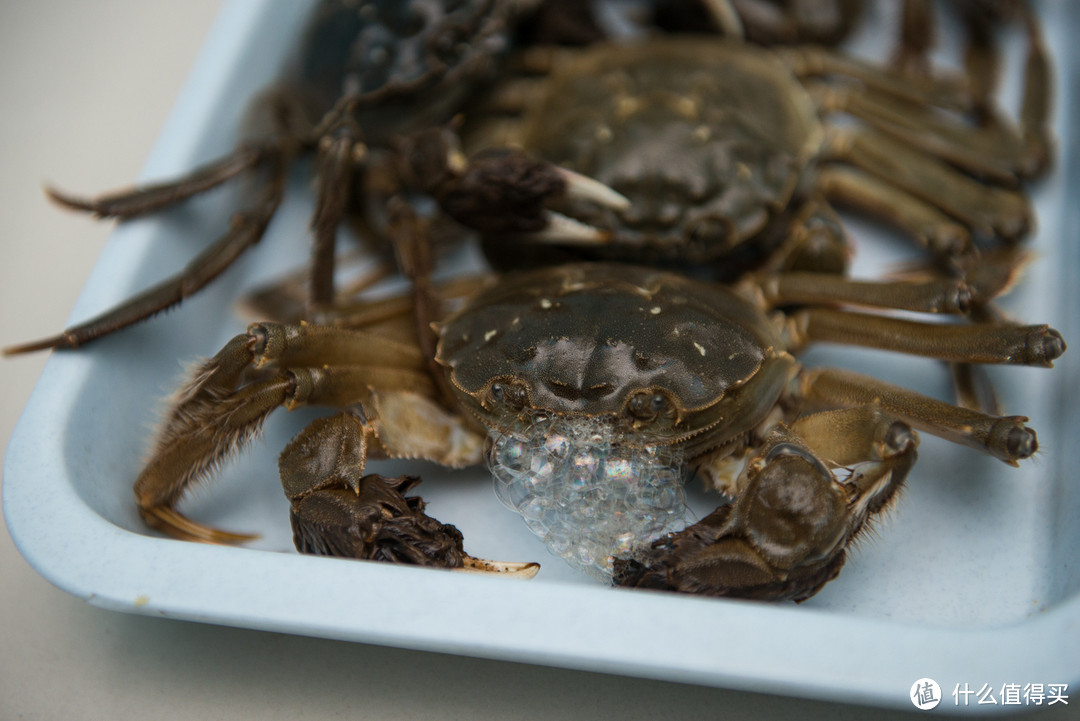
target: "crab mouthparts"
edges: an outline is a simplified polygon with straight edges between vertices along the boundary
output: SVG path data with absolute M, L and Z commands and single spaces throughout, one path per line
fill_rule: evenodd
M 613 558 L 627 558 L 644 549 L 657 538 L 685 527 L 689 517 L 677 454 L 661 446 L 635 446 L 619 442 L 611 425 L 591 417 L 537 417 L 504 434 L 493 433 L 487 462 L 495 480 L 495 493 L 506 506 L 520 513 L 529 529 L 544 541 L 551 553 L 565 560 L 571 566 L 601 580 L 610 581 Z

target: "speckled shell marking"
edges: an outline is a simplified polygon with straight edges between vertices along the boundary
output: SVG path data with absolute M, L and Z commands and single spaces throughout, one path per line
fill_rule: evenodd
M 481 405 L 493 381 L 513 379 L 527 383 L 529 408 L 554 413 L 600 415 L 621 413 L 631 395 L 643 389 L 661 390 L 676 402 L 682 415 L 710 407 L 755 376 L 768 360 L 784 354 L 771 326 L 753 306 L 723 287 L 700 283 L 675 274 L 626 265 L 581 263 L 509 275 L 475 298 L 441 325 L 437 358 L 467 406 Z

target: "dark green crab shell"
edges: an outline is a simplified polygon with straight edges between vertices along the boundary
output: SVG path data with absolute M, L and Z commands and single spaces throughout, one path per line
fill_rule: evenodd
M 437 357 L 462 405 L 490 429 L 505 433 L 523 418 L 538 414 L 606 418 L 623 430 L 651 445 L 681 446 L 688 459 L 730 443 L 760 422 L 777 403 L 795 365 L 770 322 L 756 307 L 723 286 L 698 282 L 677 274 L 621 264 L 581 263 L 503 275 L 436 328 L 439 334 Z
M 770 220 L 783 211 L 820 150 L 823 132 L 814 104 L 796 76 L 769 51 L 716 38 L 679 36 L 626 44 L 596 45 L 557 72 L 545 86 L 545 92 L 529 114 L 521 143 L 528 152 L 591 177 L 621 192 L 631 201 L 627 210 L 599 209 L 587 203 L 571 203 L 563 210 L 576 218 L 611 231 L 617 239 L 609 248 L 625 259 L 637 256 L 644 260 L 674 259 L 704 262 L 762 231 Z

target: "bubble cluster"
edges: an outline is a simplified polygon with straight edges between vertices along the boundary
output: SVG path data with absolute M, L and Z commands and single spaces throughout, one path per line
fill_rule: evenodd
M 661 447 L 636 447 L 618 442 L 610 427 L 597 420 L 581 417 L 537 418 L 510 433 L 493 435 L 488 457 L 497 496 L 506 506 L 520 513 L 529 529 L 544 541 L 552 553 L 576 568 L 602 580 L 610 580 L 613 556 L 625 557 L 666 533 L 684 528 L 688 520 L 681 472 L 675 454 Z

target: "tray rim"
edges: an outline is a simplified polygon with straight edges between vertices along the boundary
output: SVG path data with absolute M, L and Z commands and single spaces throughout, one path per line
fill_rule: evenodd
M 40 432 L 64 426 L 72 407 L 62 389 L 86 384 L 94 366 L 91 357 L 75 354 L 52 355 L 13 434 L 4 461 L 3 508 L 11 537 L 26 560 L 52 584 L 101 608 L 212 623 L 418 649 L 849 702 L 907 707 L 907 684 L 919 677 L 950 678 L 961 665 L 967 677 L 1075 681 L 1080 675 L 1080 593 L 1015 623 L 977 628 L 947 628 L 848 616 L 832 611 L 771 606 L 749 602 L 681 597 L 678 605 L 694 610 L 681 618 L 663 618 L 654 634 L 680 643 L 644 645 L 628 637 L 623 626 L 627 620 L 657 624 L 658 594 L 553 583 L 532 587 L 502 580 L 371 564 L 343 573 L 339 561 L 233 548 L 202 546 L 128 532 L 104 519 L 82 500 L 66 474 L 62 434 Z M 166 142 L 199 94 L 215 84 L 213 64 L 236 53 L 251 37 L 236 38 L 235 27 L 249 27 L 273 0 L 227 0 L 143 174 L 163 174 L 182 164 L 185 149 Z M 490 600 L 525 602 L 553 609 L 550 620 L 577 632 L 569 648 L 558 634 L 533 636 L 516 629 L 513 615 Z M 249 584 L 252 577 L 295 569 L 298 563 L 326 585 L 277 583 L 281 596 L 256 595 Z M 388 632 L 349 613 L 350 606 L 386 603 L 388 596 L 400 602 L 395 616 L 409 621 Z M 106 249 L 73 311 L 74 316 L 114 280 L 101 270 L 115 250 Z M 886 668 L 852 662 L 852 651 L 882 643 L 891 637 L 894 656 Z M 710 618 L 723 628 L 727 654 L 718 659 L 707 651 L 717 639 L 700 631 Z M 99 574 L 103 559 L 125 559 L 112 569 L 112 586 L 102 588 Z M 317 597 L 318 588 L 347 587 L 349 599 Z M 212 588 L 193 575 L 194 569 L 219 568 Z M 425 598 L 441 597 L 440 613 L 432 614 Z M 213 609 L 204 606 L 208 593 L 219 600 Z M 453 617 L 459 622 L 450 629 L 439 617 Z M 350 626 L 325 620 L 354 618 Z M 48 516 L 43 511 L 41 498 L 49 498 Z M 181 569 L 190 583 L 176 583 Z

